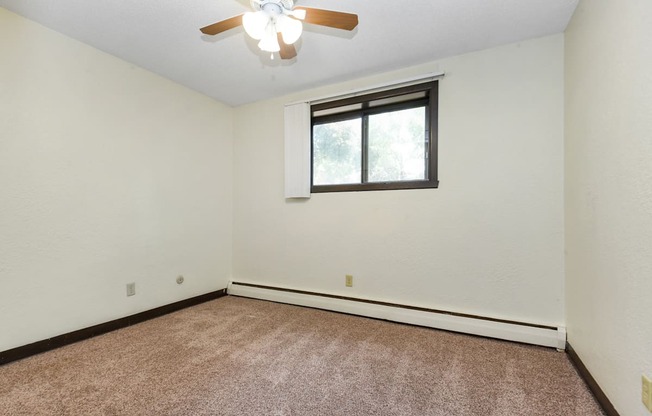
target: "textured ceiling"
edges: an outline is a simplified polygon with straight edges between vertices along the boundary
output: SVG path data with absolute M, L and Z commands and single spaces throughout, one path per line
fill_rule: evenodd
M 579 0 L 412 0 L 401 2 L 386 0 L 302 0 L 298 5 L 355 13 L 359 15 L 360 25 L 352 32 L 306 25 L 301 39 L 297 44 L 298 56 L 290 61 L 270 60 L 269 54 L 260 52 L 241 27 L 213 37 L 200 34 L 199 28 L 250 10 L 249 0 L 196 0 L 192 2 L 177 0 L 0 0 L 0 6 L 57 31 L 231 105 L 235 106 L 316 86 L 417 64 L 481 49 L 557 33 L 564 31 Z

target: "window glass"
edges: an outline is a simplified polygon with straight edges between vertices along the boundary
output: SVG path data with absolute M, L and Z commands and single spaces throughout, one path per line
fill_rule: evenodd
M 425 125 L 426 115 L 425 107 L 420 107 L 405 110 L 369 115 L 368 127 L 369 131 L 368 136 L 369 143 L 368 182 L 379 182 L 417 180 L 423 180 L 427 178 L 427 159 L 425 159 L 427 142 Z
M 362 156 L 361 141 L 361 120 L 355 119 L 315 125 L 313 129 L 313 185 L 322 185 L 361 183 L 361 160 Z

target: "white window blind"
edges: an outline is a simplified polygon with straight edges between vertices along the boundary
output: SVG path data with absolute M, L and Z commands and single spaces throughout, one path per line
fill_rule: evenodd
M 304 102 L 285 105 L 285 198 L 310 198 L 311 176 L 311 153 L 310 144 L 311 140 L 310 109 L 310 103 Z

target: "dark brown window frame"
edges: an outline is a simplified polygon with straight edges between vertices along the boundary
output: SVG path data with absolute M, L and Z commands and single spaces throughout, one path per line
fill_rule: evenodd
M 311 106 L 311 171 L 314 172 L 313 135 L 314 125 L 360 117 L 364 119 L 370 115 L 410 108 L 415 108 L 425 105 L 427 109 L 426 128 L 428 132 L 427 167 L 427 179 L 421 180 L 376 182 L 365 182 L 366 166 L 368 154 L 366 133 L 363 132 L 362 146 L 362 174 L 361 183 L 328 185 L 313 185 L 314 175 L 311 173 L 311 193 L 318 193 L 387 190 L 423 189 L 438 188 L 438 80 L 425 83 L 417 84 L 364 95 L 317 104 Z M 370 108 L 369 103 L 378 100 L 408 95 L 416 92 L 426 92 L 425 97 Z M 362 108 L 329 115 L 315 116 L 316 112 L 360 103 Z

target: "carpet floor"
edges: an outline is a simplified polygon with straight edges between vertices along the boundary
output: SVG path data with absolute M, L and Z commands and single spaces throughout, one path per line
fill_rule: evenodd
M 554 350 L 305 308 L 229 296 L 0 367 L 0 415 L 261 415 L 529 415 L 603 415 L 599 407 L 565 354 Z

